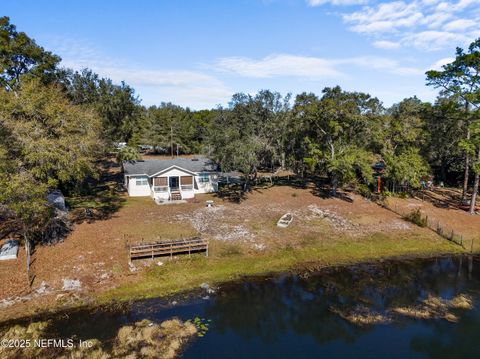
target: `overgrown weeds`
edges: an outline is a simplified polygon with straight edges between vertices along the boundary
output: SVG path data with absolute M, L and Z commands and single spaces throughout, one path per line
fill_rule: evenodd
M 414 210 L 402 217 L 406 220 L 415 224 L 420 227 L 427 227 L 428 223 L 427 222 L 427 218 L 422 215 L 421 211 L 418 208 Z

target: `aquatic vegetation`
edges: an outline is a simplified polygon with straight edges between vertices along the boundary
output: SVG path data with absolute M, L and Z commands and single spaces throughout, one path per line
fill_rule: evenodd
M 16 325 L 0 333 L 0 339 L 5 340 L 16 340 L 20 339 L 25 341 L 25 343 L 34 341 L 42 338 L 45 331 L 50 322 L 46 321 L 44 322 L 37 322 L 31 323 L 27 326 Z M 33 346 L 23 348 L 19 347 L 9 347 L 3 344 L 0 348 L 0 357 L 5 359 L 27 357 L 32 357 L 39 356 L 41 353 L 43 348 L 36 348 Z
M 147 320 L 141 321 L 129 326 L 122 327 L 118 333 L 113 351 L 113 356 L 121 358 L 125 357 L 134 358 L 141 358 L 145 357 L 152 358 L 174 358 L 178 352 L 186 341 L 194 335 L 197 331 L 196 327 L 192 324 L 188 322 L 183 322 L 177 319 L 170 319 L 159 324 L 155 324 Z
M 451 312 L 451 309 L 471 310 L 473 307 L 473 302 L 471 296 L 464 294 L 460 294 L 449 300 L 438 297 L 429 296 L 418 305 L 409 307 L 398 307 L 391 309 L 394 313 L 410 317 L 421 319 L 445 319 L 451 322 L 455 322 L 458 321 L 458 316 Z
M 433 314 L 433 312 L 423 307 L 397 307 L 392 309 L 392 312 L 405 316 L 410 317 L 421 319 L 431 319 Z
M 440 297 L 430 296 L 423 300 L 418 305 L 398 307 L 387 309 L 382 313 L 371 309 L 363 305 L 358 305 L 350 309 L 346 309 L 337 307 L 329 307 L 330 311 L 353 324 L 360 325 L 386 324 L 392 322 L 395 314 L 397 315 L 419 319 L 444 319 L 451 322 L 457 322 L 459 318 L 456 314 L 452 313 L 451 309 L 471 310 L 473 307 L 473 300 L 468 294 L 459 294 L 450 300 L 444 299 Z
M 193 326 L 194 324 L 197 330 L 197 335 L 198 337 L 202 337 L 205 335 L 209 328 L 209 324 L 211 321 L 210 319 L 208 320 L 201 318 L 197 316 L 193 320 Z
M 335 307 L 331 307 L 330 309 L 333 313 L 337 314 L 344 319 L 354 324 L 358 325 L 362 325 L 383 324 L 389 323 L 393 320 L 389 316 L 372 310 L 367 307 L 359 305 L 351 310 L 343 310 L 339 308 Z
M 449 303 L 452 308 L 460 309 L 469 310 L 473 309 L 473 301 L 470 295 L 460 294 L 453 298 Z
M 171 319 L 158 324 L 145 320 L 120 328 L 114 341 L 112 349 L 108 351 L 102 347 L 102 343 L 96 339 L 88 339 L 88 346 L 80 346 L 75 343 L 72 347 L 62 348 L 41 348 L 33 346 L 26 348 L 10 348 L 0 347 L 0 357 L 5 359 L 38 357 L 36 358 L 86 359 L 130 358 L 129 359 L 149 358 L 170 359 L 176 357 L 185 344 L 197 333 L 197 326 L 189 322 L 183 322 L 178 319 Z M 9 329 L 4 333 L 0 333 L 3 339 L 16 339 L 20 338 L 41 339 L 50 337 L 46 332 L 49 322 L 37 322 L 24 327 L 18 325 Z

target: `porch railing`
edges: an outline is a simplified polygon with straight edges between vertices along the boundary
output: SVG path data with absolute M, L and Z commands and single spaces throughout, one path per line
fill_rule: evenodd
M 168 192 L 169 187 L 167 186 L 154 186 L 154 192 Z
M 184 191 L 189 191 L 193 190 L 193 185 L 181 185 L 181 190 Z

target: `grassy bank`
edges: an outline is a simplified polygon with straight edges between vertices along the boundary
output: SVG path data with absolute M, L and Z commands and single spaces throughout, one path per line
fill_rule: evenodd
M 207 258 L 201 255 L 197 255 L 191 258 L 182 258 L 171 261 L 167 259 L 164 265 L 151 268 L 140 278 L 135 278 L 134 282 L 124 284 L 112 290 L 99 294 L 98 298 L 101 303 L 117 300 L 122 301 L 136 299 L 171 295 L 183 291 L 196 288 L 202 283 L 216 284 L 237 279 L 241 277 L 280 272 L 304 267 L 309 265 L 316 268 L 330 266 L 351 264 L 394 257 L 420 257 L 463 253 L 462 248 L 436 236 L 422 237 L 415 233 L 393 234 L 376 233 L 360 239 L 344 238 L 336 238 L 332 241 L 324 240 L 309 244 L 301 248 L 292 249 L 286 248 L 276 251 L 252 255 L 247 255 L 223 248 L 224 255 Z

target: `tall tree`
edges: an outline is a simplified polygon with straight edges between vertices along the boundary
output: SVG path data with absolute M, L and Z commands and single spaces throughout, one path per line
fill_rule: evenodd
M 209 140 L 211 156 L 218 161 L 224 171 L 239 170 L 245 175 L 245 187 L 248 188 L 250 180 L 256 177 L 258 169 L 262 167 L 271 169 L 276 165 L 282 165 L 285 151 L 287 119 L 289 114 L 289 95 L 284 98 L 279 94 L 268 90 L 262 90 L 255 96 L 239 93 L 233 96 L 228 109 L 224 109 L 219 112 L 212 125 Z
M 61 89 L 53 85 L 43 86 L 38 79 L 23 80 L 15 93 L 0 89 L 0 186 L 0 203 L 10 211 L 20 225 L 28 253 L 34 235 L 46 225 L 52 214 L 52 210 L 48 205 L 46 197 L 48 190 L 60 187 L 68 183 L 83 181 L 85 177 L 95 173 L 94 161 L 97 159 L 98 147 L 101 142 L 98 137 L 99 127 L 99 119 L 94 112 L 84 107 L 72 105 L 64 95 Z
M 9 90 L 16 90 L 20 82 L 20 78 L 24 75 L 28 75 L 34 77 L 39 78 L 46 83 L 55 79 L 55 70 L 57 65 L 61 59 L 57 56 L 37 45 L 34 40 L 29 37 L 23 32 L 18 32 L 15 25 L 11 24 L 9 18 L 5 16 L 0 18 L 0 86 Z
M 475 112 L 476 121 L 472 121 L 469 129 L 471 136 L 467 139 L 461 141 L 461 146 L 465 151 L 467 153 L 472 156 L 472 167 L 474 174 L 474 178 L 473 189 L 471 198 L 470 203 L 469 213 L 473 215 L 476 211 L 476 202 L 480 180 L 480 116 L 480 110 Z
M 324 88 L 322 98 L 318 99 L 313 95 L 302 94 L 298 96 L 293 110 L 294 116 L 300 124 L 296 137 L 299 146 L 304 148 L 298 153 L 304 156 L 303 160 L 307 165 L 311 173 L 327 174 L 331 182 L 332 194 L 336 195 L 337 187 L 357 178 L 365 182 L 369 182 L 371 178 L 371 166 L 374 160 L 367 134 L 372 134 L 372 125 L 377 122 L 377 117 L 381 111 L 381 106 L 378 100 L 364 93 L 352 93 L 343 91 L 340 87 Z
M 159 106 L 153 106 L 148 109 L 146 115 L 146 128 L 144 137 L 149 144 L 163 148 L 168 150 L 172 157 L 177 153 L 190 153 L 195 145 L 194 140 L 195 128 L 190 110 L 168 103 L 163 103 Z
M 420 181 L 421 177 L 428 175 L 430 171 L 428 164 L 423 157 L 421 151 L 424 147 L 428 139 L 428 134 L 425 121 L 423 117 L 427 107 L 428 106 L 418 99 L 414 97 L 405 99 L 399 103 L 392 106 L 383 120 L 384 134 L 383 148 L 380 153 L 386 164 L 385 177 L 394 183 L 416 188 L 420 187 Z
M 103 126 L 103 135 L 105 139 L 116 142 L 129 142 L 132 138 L 139 124 L 140 114 L 139 100 L 135 94 L 135 90 L 131 87 L 123 82 L 119 85 L 114 85 L 110 79 L 102 79 L 99 83 L 99 97 L 96 106 L 102 120 Z
M 463 163 L 462 158 L 464 155 L 459 145 L 465 133 L 463 117 L 463 110 L 460 104 L 456 101 L 443 97 L 437 99 L 434 105 L 425 107 L 424 115 L 426 130 L 428 134 L 424 148 L 424 155 L 426 159 L 436 171 L 436 176 L 444 183 L 448 182 L 447 174 L 452 173 L 462 172 L 463 168 Z
M 466 52 L 460 48 L 456 48 L 456 57 L 454 61 L 443 66 L 441 71 L 432 70 L 427 72 L 427 85 L 440 89 L 442 96 L 455 99 L 463 105 L 464 113 L 464 118 L 461 120 L 466 122 L 464 138 L 467 142 L 470 138 L 471 108 L 477 108 L 480 104 L 480 38 L 470 44 Z M 465 200 L 467 194 L 470 165 L 470 154 L 465 150 L 464 159 L 465 166 L 464 171 L 464 179 L 462 196 L 462 200 Z

